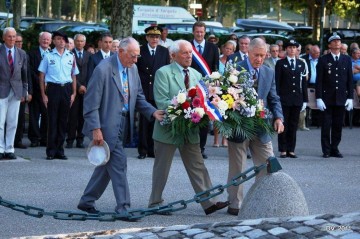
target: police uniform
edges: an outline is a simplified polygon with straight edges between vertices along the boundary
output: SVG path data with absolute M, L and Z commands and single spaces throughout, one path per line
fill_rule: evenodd
M 344 157 L 340 153 L 338 147 L 341 140 L 342 131 L 342 127 L 345 111 L 345 105 L 350 101 L 352 106 L 353 92 L 353 83 L 352 64 L 351 59 L 348 55 L 340 54 L 340 51 L 337 56 L 331 52 L 328 54 L 324 55 L 319 58 L 316 68 L 316 96 L 318 107 L 321 108 L 320 102 L 325 105 L 326 109 L 321 112 L 321 142 L 324 159 L 332 156 L 340 158 Z M 341 40 L 340 36 L 335 33 L 329 37 L 328 42 L 330 45 L 332 40 Z
M 72 76 L 79 74 L 79 71 L 76 64 L 74 54 L 66 49 L 64 51 L 62 55 L 59 54 L 56 48 L 55 48 L 45 55 L 39 66 L 38 70 L 45 75 L 46 93 L 48 100 L 47 106 L 48 120 L 48 136 L 46 154 L 47 152 L 48 159 L 59 157 L 65 160 L 63 146 L 65 139 L 67 120 L 71 104 L 72 86 Z M 62 34 L 58 35 L 55 31 L 53 38 L 56 36 L 63 36 L 67 43 L 67 37 Z
M 278 135 L 278 147 L 280 152 L 287 152 L 289 157 L 297 157 L 293 154 L 289 154 L 289 152 L 294 152 L 296 144 L 296 134 L 299 118 L 300 111 L 304 103 L 308 101 L 307 91 L 306 72 L 305 62 L 295 58 L 288 57 L 278 60 L 275 67 L 275 74 L 276 88 L 281 102 L 284 118 L 284 132 Z M 285 48 L 292 46 L 299 47 L 299 45 L 296 41 L 292 40 L 287 42 Z M 291 60 L 293 60 L 293 64 L 294 68 L 291 67 Z
M 143 90 L 145 96 L 147 101 L 156 107 L 155 101 L 154 99 L 153 88 L 155 73 L 161 67 L 170 63 L 170 57 L 168 49 L 158 44 L 153 50 L 149 44 L 145 44 L 140 47 L 140 52 L 141 58 L 136 62 Z M 153 129 L 154 125 L 154 121 L 149 121 L 144 117 L 140 114 L 139 127 L 139 136 L 138 151 L 139 155 L 138 158 L 141 159 L 145 158 L 146 156 L 150 157 L 154 157 L 154 145 L 152 137 Z M 146 27 L 145 32 L 147 36 L 152 35 L 156 35 L 160 36 L 162 31 L 161 27 L 155 26 L 151 26 L 147 28 Z

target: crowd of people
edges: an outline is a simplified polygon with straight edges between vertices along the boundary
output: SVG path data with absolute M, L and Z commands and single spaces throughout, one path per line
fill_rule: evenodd
M 46 146 L 46 160 L 60 159 L 66 161 L 65 148 L 84 148 L 84 136 L 90 137 L 94 145 L 103 145 L 106 140 L 110 150 L 110 161 L 105 165 L 96 167 L 77 208 L 90 213 L 98 213 L 94 202 L 101 197 L 111 179 L 116 200 L 115 212 L 126 215 L 131 203 L 126 173 L 127 161 L 124 146 L 129 145 L 138 137 L 138 159 L 154 158 L 151 194 L 148 207 L 158 207 L 164 204 L 162 194 L 166 184 L 175 150 L 179 151 L 194 191 L 198 193 L 213 187 L 204 160 L 208 157 L 205 150 L 209 128 L 205 127 L 188 135 L 184 145 L 176 145 L 176 136 L 168 128 L 161 125 L 165 110 L 174 96 L 182 89 L 188 89 L 196 85 L 201 78 L 216 71 L 223 75 L 227 62 L 235 63 L 238 70 L 245 69 L 252 75 L 258 96 L 273 115 L 273 126 L 278 135 L 278 151 L 281 158 L 296 158 L 296 134 L 298 129 L 309 130 L 306 124 L 306 112 L 309 87 L 316 91 L 316 104 L 321 113 L 311 112 L 321 128 L 321 142 L 323 157 L 343 157 L 338 148 L 341 138 L 345 110 L 352 110 L 354 89 L 360 95 L 360 49 L 355 43 L 350 46 L 351 57 L 347 55 L 347 46 L 341 43 L 341 37 L 335 33 L 328 38 L 328 52 L 320 56 L 319 45 L 305 45 L 305 53 L 301 55 L 301 46 L 296 40 L 280 41 L 270 45 L 262 38 L 253 39 L 245 35 L 238 38 L 234 33 L 222 46 L 218 47 L 218 39 L 213 34 L 206 40 L 206 26 L 202 21 L 193 24 L 193 41 L 167 39 L 168 30 L 159 26 L 145 28 L 146 40 L 141 46 L 134 38 L 114 39 L 110 33 L 103 33 L 98 43 L 98 49 L 87 43 L 85 34 L 76 34 L 73 39 L 61 32 L 40 32 L 38 46 L 26 53 L 22 49 L 22 36 L 9 26 L 3 32 L 4 43 L 0 48 L 1 73 L 0 80 L 0 160 L 16 159 L 15 148 L 26 148 L 22 140 L 25 120 L 25 102 L 29 108 L 29 119 L 28 136 L 31 147 Z M 229 155 L 229 169 L 228 180 L 246 168 L 246 159 L 251 158 L 257 166 L 273 156 L 272 135 L 261 133 L 251 140 L 234 135 L 220 139 L 219 130 L 213 127 L 214 137 L 213 147 L 227 147 Z M 200 203 L 206 215 L 227 207 L 228 214 L 237 215 L 243 198 L 243 186 L 228 188 L 228 201 L 224 202 L 211 199 Z M 140 112 L 137 131 L 134 123 Z M 264 175 L 264 171 L 257 175 L 257 179 Z M 55 48 L 50 48 L 51 42 Z

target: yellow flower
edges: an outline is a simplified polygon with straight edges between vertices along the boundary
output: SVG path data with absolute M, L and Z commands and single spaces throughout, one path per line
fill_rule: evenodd
M 222 95 L 222 99 L 227 103 L 228 107 L 229 108 L 233 108 L 234 100 L 234 98 L 229 94 L 224 94 L 226 95 Z

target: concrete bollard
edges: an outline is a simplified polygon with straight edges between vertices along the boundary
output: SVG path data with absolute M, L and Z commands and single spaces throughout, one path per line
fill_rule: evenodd
M 262 218 L 277 217 L 300 216 L 304 216 L 309 215 L 308 207 L 302 191 L 296 182 L 290 176 L 283 172 L 279 172 L 266 175 L 255 182 L 246 195 L 243 201 L 240 209 L 238 219 L 251 219 Z

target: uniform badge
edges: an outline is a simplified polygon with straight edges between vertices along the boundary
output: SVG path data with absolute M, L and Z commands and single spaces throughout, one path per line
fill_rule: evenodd
M 299 68 L 301 68 L 301 65 L 298 65 Z
M 329 69 L 328 74 L 331 74 L 331 70 L 330 71 Z
M 287 68 L 289 66 L 285 64 L 284 67 Z
M 333 63 L 328 63 L 328 67 L 329 65 L 331 68 L 332 64 Z
M 50 65 L 55 65 L 55 60 L 51 59 L 50 61 Z

